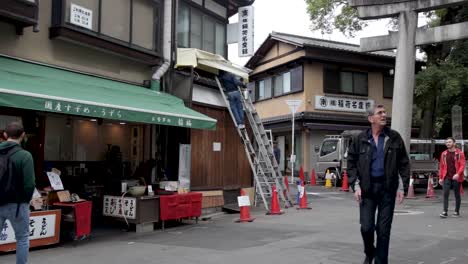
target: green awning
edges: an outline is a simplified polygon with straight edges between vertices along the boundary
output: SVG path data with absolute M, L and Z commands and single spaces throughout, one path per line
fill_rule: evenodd
M 108 119 L 174 126 L 204 129 L 216 129 L 216 120 L 195 111 L 186 107 L 181 99 L 165 93 L 154 91 L 138 86 L 46 66 L 26 62 L 0 56 L 0 106 L 19 108 L 73 115 L 85 116 Z

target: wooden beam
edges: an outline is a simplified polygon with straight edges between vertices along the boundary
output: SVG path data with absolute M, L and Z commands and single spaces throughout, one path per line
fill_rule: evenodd
M 418 46 L 427 44 L 436 43 L 461 39 L 468 39 L 468 22 L 463 22 L 454 24 L 442 26 L 431 28 L 418 28 L 416 32 L 416 37 L 415 44 Z M 390 32 L 390 35 L 362 38 L 360 44 L 362 52 L 366 52 L 397 49 L 398 39 L 398 32 Z
M 359 18 L 364 19 L 374 19 L 392 17 L 397 16 L 399 13 L 407 11 L 422 12 L 444 8 L 452 6 L 467 4 L 468 0 L 415 0 L 407 2 L 399 2 L 387 4 L 379 5 L 373 5 L 357 6 Z
M 361 6 L 376 5 L 392 4 L 395 3 L 405 2 L 414 1 L 412 0 L 349 0 L 349 5 L 353 7 Z

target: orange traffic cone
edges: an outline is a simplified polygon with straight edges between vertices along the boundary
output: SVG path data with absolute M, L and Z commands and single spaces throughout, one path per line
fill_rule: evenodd
M 348 178 L 347 171 L 345 170 L 343 175 L 343 179 L 342 186 L 340 190 L 340 191 L 349 192 L 349 187 Z
M 299 194 L 300 198 L 298 210 L 303 209 L 313 209 L 310 207 L 308 207 L 307 199 L 307 195 L 305 190 L 304 183 L 305 182 L 301 181 L 301 185 L 299 187 Z
M 311 175 L 311 179 L 310 184 L 312 186 L 316 186 L 317 184 L 316 180 L 316 176 L 315 169 L 312 169 Z
M 246 222 L 250 222 L 254 221 L 255 218 L 251 218 L 250 215 L 250 208 L 249 210 L 250 205 L 250 201 L 245 205 L 239 206 L 240 208 L 240 219 L 236 220 L 236 222 L 241 223 Z M 248 198 L 244 198 L 242 199 L 247 199 L 249 198 L 245 194 L 244 190 L 242 188 L 240 192 L 240 196 L 241 197 L 238 197 L 239 202 L 240 200 L 239 198 L 242 197 L 246 197 Z M 240 204 L 242 203 L 238 203 Z
M 272 194 L 271 207 L 270 211 L 265 214 L 270 215 L 280 215 L 285 213 L 280 210 L 278 195 L 277 194 L 277 190 L 275 185 L 273 185 L 272 188 Z
M 436 197 L 434 192 L 433 185 L 433 177 L 432 174 L 429 178 L 428 182 L 426 198 L 434 198 Z
M 299 177 L 302 182 L 305 182 L 305 179 L 303 167 L 301 165 L 299 173 Z
M 408 192 L 406 198 L 407 199 L 416 199 L 414 191 L 414 187 L 413 185 L 414 179 L 412 178 L 410 178 L 410 184 L 409 182 Z

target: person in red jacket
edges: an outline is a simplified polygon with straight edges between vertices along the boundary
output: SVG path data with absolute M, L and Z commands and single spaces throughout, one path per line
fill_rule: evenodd
M 452 216 L 455 217 L 459 217 L 460 213 L 459 211 L 461 202 L 460 189 L 464 179 L 465 157 L 464 153 L 459 149 L 457 149 L 455 144 L 456 142 L 454 138 L 450 137 L 446 139 L 447 150 L 445 150 L 441 155 L 439 165 L 439 184 L 443 186 L 443 207 L 444 205 L 443 211 L 440 215 L 441 218 L 446 218 L 448 215 L 448 201 L 450 189 L 453 189 L 456 201 L 455 206 L 455 210 Z

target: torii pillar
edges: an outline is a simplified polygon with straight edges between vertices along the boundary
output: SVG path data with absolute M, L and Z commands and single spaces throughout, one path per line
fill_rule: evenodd
M 390 35 L 366 38 L 361 39 L 361 51 L 368 52 L 373 51 L 397 49 L 393 97 L 392 118 L 392 128 L 400 133 L 406 145 L 407 151 L 409 151 L 409 147 L 411 132 L 413 100 L 415 81 L 415 74 L 416 46 L 426 44 L 468 38 L 468 22 L 461 23 L 425 29 L 425 28 L 417 29 L 418 13 L 447 7 L 457 5 L 467 4 L 468 0 L 349 0 L 351 6 L 357 7 L 358 15 L 361 19 L 373 19 L 393 17 L 399 16 L 399 32 Z

